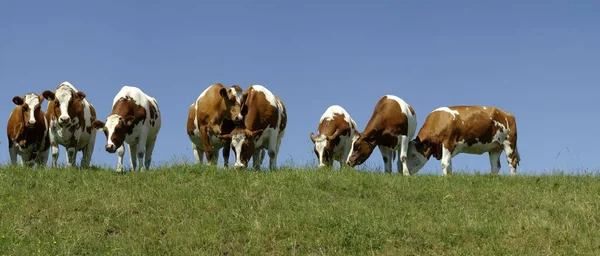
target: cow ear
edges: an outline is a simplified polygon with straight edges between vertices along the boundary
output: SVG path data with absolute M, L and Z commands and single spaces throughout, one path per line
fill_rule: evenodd
M 80 91 L 79 91 L 76 93 L 77 95 L 80 99 L 84 99 L 86 96 L 86 94 L 84 92 Z
M 135 117 L 131 115 L 127 115 L 125 118 L 125 123 L 126 127 L 132 127 L 134 124 Z
M 232 138 L 231 134 L 220 134 L 222 135 L 218 135 L 218 137 L 219 139 L 224 141 L 226 140 L 230 140 Z
M 55 95 L 52 91 L 46 90 L 43 93 L 42 91 L 42 95 L 45 99 L 50 101 L 55 99 Z
M 12 100 L 15 105 L 23 105 L 24 101 L 23 98 L 22 98 L 19 96 L 14 96 Z
M 225 98 L 229 99 L 227 91 L 227 89 L 228 88 L 224 87 L 220 89 L 219 92 L 222 97 Z
M 92 124 L 92 126 L 95 130 L 96 129 L 100 131 L 103 131 L 105 125 L 104 122 L 103 122 L 99 120 L 95 120 Z
M 313 132 L 310 133 L 310 138 L 313 143 L 315 143 L 316 139 L 316 138 Z

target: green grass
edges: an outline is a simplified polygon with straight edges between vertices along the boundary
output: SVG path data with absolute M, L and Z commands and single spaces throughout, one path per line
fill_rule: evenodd
M 191 166 L 178 166 L 122 175 L 99 169 L 92 170 L 0 168 L 0 254 L 15 255 L 308 255 L 599 255 L 600 248 L 600 186 L 598 178 L 592 175 L 570 176 L 530 176 L 456 175 L 448 177 L 421 175 L 412 177 L 347 170 L 282 170 L 274 172 L 262 172 Z

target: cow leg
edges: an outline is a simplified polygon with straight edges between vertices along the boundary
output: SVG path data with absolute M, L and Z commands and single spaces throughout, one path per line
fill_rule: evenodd
M 155 146 L 156 138 L 150 140 L 148 140 L 146 144 L 145 160 L 144 161 L 145 166 L 146 170 L 149 170 L 151 164 L 153 151 Z
M 213 155 L 212 163 L 213 165 L 217 165 L 219 158 L 219 148 L 217 147 L 213 147 L 212 155 Z
M 226 168 L 229 167 L 229 161 L 230 153 L 231 149 L 230 144 L 231 143 L 228 142 L 224 143 L 222 151 L 224 163 L 224 167 Z
M 116 171 L 119 173 L 123 172 L 123 161 L 124 151 L 124 147 L 122 144 L 117 150 L 117 156 L 118 156 L 117 160 L 117 164 Z
M 201 148 L 197 146 L 193 143 L 192 144 L 192 149 L 196 165 L 197 164 L 202 164 L 203 162 L 204 153 Z
M 127 144 L 130 157 L 130 165 L 131 171 L 137 171 L 138 165 L 137 166 L 138 157 L 137 152 L 138 145 L 136 144 Z
M 494 174 L 498 174 L 499 171 L 501 167 L 500 161 L 500 157 L 502 152 L 502 150 L 493 150 L 488 153 L 489 155 L 491 169 L 491 173 Z
M 516 172 L 516 168 L 520 160 L 519 158 L 518 148 L 517 150 L 516 145 L 513 146 L 507 139 L 504 143 L 504 149 L 508 163 L 510 170 L 510 176 L 514 176 Z
M 51 167 L 54 168 L 58 167 L 57 166 L 57 162 L 59 155 L 59 150 L 58 146 L 55 142 L 51 142 L 51 147 L 52 159 L 52 163 Z
M 80 163 L 82 168 L 89 168 L 90 166 L 92 155 L 94 150 L 95 142 L 95 133 L 94 133 L 90 136 L 93 136 L 90 140 L 86 146 L 82 151 L 82 156 L 81 163 Z
M 402 172 L 404 176 L 409 176 L 412 174 L 408 168 L 407 163 L 407 152 L 410 139 L 406 135 L 402 135 L 400 139 L 401 141 L 401 147 L 398 151 L 398 156 L 397 164 L 398 172 Z
M 76 157 L 77 151 L 75 147 L 69 147 L 67 150 L 67 167 L 70 168 L 75 166 Z
M 443 173 L 443 177 L 444 176 L 451 174 L 452 174 L 452 164 L 451 160 L 452 156 L 452 152 L 444 146 L 442 148 L 442 154 L 441 165 Z
M 12 143 L 9 139 L 9 151 L 11 163 L 13 165 L 17 165 L 18 155 L 18 147 L 14 145 L 13 144 L 11 148 L 11 145 Z
M 207 164 L 212 165 L 212 164 L 216 164 L 216 161 L 214 161 L 213 147 L 210 142 L 210 137 L 208 133 L 208 127 L 204 127 L 203 129 L 200 129 L 200 138 L 202 142 L 202 146 L 207 160 Z
M 262 164 L 264 157 L 264 153 L 263 149 L 259 148 L 257 149 L 255 149 L 252 157 L 253 163 L 253 167 L 255 170 L 259 170 Z
M 384 162 L 384 172 L 389 173 L 393 172 L 392 171 L 392 156 L 393 150 L 387 147 L 382 146 L 378 146 Z
M 278 150 L 281 140 L 279 133 L 274 133 L 277 131 L 273 131 L 271 134 L 271 138 L 269 139 L 268 154 L 270 159 L 269 164 L 269 169 L 274 171 L 277 167 L 277 162 Z M 278 136 L 274 138 L 273 139 L 273 135 Z
M 47 149 L 43 151 L 39 151 L 35 160 L 35 164 L 36 163 L 38 167 L 45 167 L 47 164 L 47 162 L 49 154 L 49 150 Z

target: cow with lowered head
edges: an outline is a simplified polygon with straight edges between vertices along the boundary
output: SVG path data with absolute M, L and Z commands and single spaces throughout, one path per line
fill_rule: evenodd
M 488 152 L 491 168 L 491 173 L 498 174 L 500 167 L 500 154 L 505 151 L 510 170 L 510 174 L 514 175 L 521 158 L 517 149 L 517 127 L 515 117 L 510 113 L 495 107 L 477 106 L 451 106 L 449 107 L 441 107 L 431 112 L 427 117 L 417 136 L 409 145 L 408 157 L 409 167 L 413 170 L 417 171 L 422 168 L 431 157 L 441 160 L 441 167 L 444 175 L 452 174 L 452 158 L 460 153 L 475 154 L 480 155 Z
M 310 134 L 310 138 L 314 145 L 313 149 L 319 162 L 318 167 L 332 166 L 334 160 L 340 162 L 340 167 L 345 165 L 351 149 L 353 137 L 358 136 L 357 125 L 346 110 L 342 107 L 338 105 L 333 105 L 328 107 L 321 117 L 319 122 L 317 135 L 311 132 Z
M 192 143 L 192 148 L 195 160 L 197 164 L 202 164 L 204 155 L 206 155 L 207 162 L 212 165 L 216 165 L 218 161 L 218 153 L 219 149 L 223 148 L 224 167 L 228 166 L 230 151 L 230 141 L 226 140 L 222 141 L 217 137 L 223 134 L 229 134 L 236 126 L 234 119 L 241 120 L 240 107 L 242 95 L 242 88 L 237 85 L 226 87 L 220 83 L 216 83 L 205 89 L 188 109 L 188 116 L 186 126 L 187 133 L 189 138 Z
M 46 116 L 49 121 L 49 135 L 52 153 L 52 167 L 57 167 L 57 162 L 59 155 L 59 145 L 65 146 L 67 153 L 67 167 L 74 167 L 77 152 L 82 151 L 81 167 L 86 168 L 90 166 L 91 159 L 94 149 L 96 135 L 96 131 L 92 128 L 92 124 L 96 119 L 95 107 L 87 101 L 85 93 L 76 89 L 73 85 L 68 82 L 63 82 L 53 91 L 47 90 L 42 93 L 43 97 L 49 101 L 47 108 Z
M 406 177 L 417 172 L 407 167 L 407 153 L 409 141 L 412 139 L 416 131 L 417 120 L 415 112 L 412 107 L 399 97 L 392 95 L 385 95 L 377 102 L 372 115 L 365 128 L 359 136 L 354 138 L 352 145 L 351 153 L 348 159 L 348 165 L 353 166 L 361 164 L 368 159 L 377 145 L 383 157 L 385 172 L 392 172 L 392 162 L 397 151 L 398 158 L 397 163 L 398 172 L 402 172 Z
M 266 149 L 270 158 L 269 169 L 272 170 L 276 169 L 277 163 L 277 157 L 282 139 L 285 133 L 285 129 L 287 125 L 287 116 L 286 109 L 281 99 L 274 94 L 262 85 L 252 85 L 243 93 L 242 100 L 241 116 L 234 118 L 234 122 L 239 122 L 239 125 L 229 134 L 219 136 L 220 139 L 227 141 L 229 140 L 236 157 L 234 168 L 246 168 L 250 159 L 253 158 L 253 168 L 259 169 L 264 158 L 264 150 Z
M 21 163 L 25 166 L 32 167 L 35 163 L 40 167 L 45 167 L 48 159 L 50 143 L 48 136 L 48 124 L 44 112 L 41 107 L 44 98 L 34 93 L 27 93 L 24 97 L 16 96 L 11 100 L 16 105 L 10 114 L 7 126 L 8 145 L 11 163 L 13 165 L 17 163 L 17 156 L 21 157 Z
M 130 156 L 130 164 L 132 172 L 139 169 L 141 171 L 149 169 L 152 160 L 152 156 L 158 134 L 161 127 L 161 116 L 156 99 L 147 95 L 140 88 L 129 86 L 123 86 L 122 88 L 113 99 L 112 110 L 105 123 L 97 119 L 93 124 L 94 128 L 103 131 L 106 137 L 105 150 L 110 153 L 117 153 L 118 158 L 116 172 L 123 172 L 124 143 L 128 143 L 128 149 Z

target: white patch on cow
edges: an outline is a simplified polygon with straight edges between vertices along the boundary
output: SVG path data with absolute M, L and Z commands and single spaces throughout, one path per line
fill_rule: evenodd
M 399 105 L 401 109 L 402 113 L 403 113 L 407 116 L 408 126 L 407 138 L 411 139 L 413 138 L 416 132 L 417 125 L 416 116 L 411 113 L 409 106 L 405 101 L 398 97 L 394 95 L 386 95 L 387 99 L 395 100 Z
M 479 139 L 480 138 L 476 138 L 477 143 L 475 143 L 470 146 L 463 140 L 463 141 L 458 142 L 452 155 L 455 156 L 460 153 L 475 154 L 480 155 L 489 152 L 493 150 L 502 149 L 504 144 L 508 137 L 508 130 L 505 125 L 501 123 L 494 120 L 494 124 L 500 128 L 493 137 L 491 142 L 487 143 L 481 143 Z
M 209 90 L 209 89 L 213 87 L 215 85 L 210 85 L 212 86 L 207 87 L 199 96 L 196 101 L 196 102 L 203 97 L 204 97 L 204 96 Z M 196 109 L 197 111 L 197 106 Z
M 445 176 L 452 173 L 452 161 L 451 163 L 452 156 L 452 152 L 449 151 L 446 147 L 442 146 L 442 153 L 441 166 L 443 171 L 443 175 Z
M 105 126 L 107 130 L 107 137 L 108 137 L 107 141 L 107 145 L 111 146 L 115 144 L 111 140 L 113 133 L 114 135 L 116 124 L 117 126 L 121 118 L 120 116 L 116 114 L 111 114 L 113 115 L 108 116 Z
M 484 106 L 483 109 L 486 110 L 487 110 L 487 107 Z
M 61 113 L 59 119 L 65 117 L 69 118 L 68 111 L 69 103 L 72 97 L 72 87 L 66 86 L 61 86 L 56 90 L 55 94 L 55 98 L 58 99 Z
M 319 167 L 325 166 L 325 164 L 323 160 L 324 151 L 327 146 L 328 142 L 326 136 L 321 134 L 315 140 L 315 148 L 318 154 L 319 158 Z
M 235 97 L 237 103 L 240 104 L 241 104 L 241 99 L 243 95 L 243 93 L 244 92 L 238 91 L 234 88 L 230 88 L 231 92 Z
M 30 124 L 35 124 L 36 120 L 35 119 L 35 114 L 34 116 L 35 111 L 34 110 L 35 106 L 39 105 L 40 103 L 38 95 L 37 95 L 33 93 L 29 93 L 25 95 L 24 102 L 29 106 L 30 112 L 29 120 L 28 120 Z
M 442 107 L 438 108 L 431 112 L 440 111 L 446 112 L 452 114 L 452 115 L 454 119 L 456 115 L 459 115 L 459 112 L 457 110 L 453 110 L 447 107 Z
M 348 123 L 351 123 L 350 116 L 344 108 L 338 105 L 333 105 L 329 107 L 328 107 L 321 117 L 320 120 L 321 122 L 325 120 L 329 121 L 332 120 L 335 114 L 340 114 L 344 116 L 344 120 Z
M 252 91 L 261 92 L 264 94 L 266 99 L 270 104 L 271 105 L 275 107 L 278 107 L 278 104 L 276 99 L 273 93 L 271 93 L 268 89 L 261 85 L 252 85 Z

